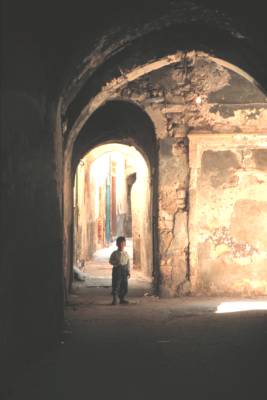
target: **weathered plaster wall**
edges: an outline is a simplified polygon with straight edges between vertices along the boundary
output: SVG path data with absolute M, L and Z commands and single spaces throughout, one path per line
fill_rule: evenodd
M 193 289 L 194 293 L 217 294 L 235 294 L 240 293 L 244 295 L 267 294 L 267 271 L 266 267 L 267 259 L 266 237 L 267 215 L 267 134 L 256 135 L 230 134 L 212 135 L 191 134 L 190 139 L 190 165 L 191 171 L 190 194 L 190 244 L 191 254 L 190 261 Z
M 74 255 L 73 259 L 74 265 L 80 266 L 82 262 L 90 260 L 98 247 L 105 247 L 105 240 L 104 231 L 105 227 L 104 223 L 105 219 L 105 185 L 101 183 L 102 196 L 99 195 L 99 183 L 94 173 L 99 172 L 100 168 L 105 176 L 107 165 L 103 159 L 102 169 L 100 164 L 94 165 L 94 158 L 89 154 L 82 159 L 78 165 L 75 176 L 73 192 L 74 200 Z
M 89 176 L 90 168 L 90 161 L 85 157 L 78 165 L 75 177 L 74 186 L 74 265 L 80 265 L 81 261 L 87 261 L 93 253 L 89 250 L 95 250 L 95 236 L 96 238 L 95 229 L 96 231 L 95 221 L 91 219 L 93 208 L 91 204 L 95 194 L 94 189 L 90 184 Z M 91 224 L 93 227 L 93 232 L 91 232 Z
M 152 262 L 153 258 L 152 253 L 152 224 L 151 217 L 152 213 L 151 194 L 150 174 L 147 166 L 145 160 L 140 158 L 137 163 L 136 180 L 132 187 L 131 193 L 132 215 L 132 222 L 133 252 L 133 259 L 134 267 L 142 271 L 147 277 L 152 278 Z
M 189 257 L 188 201 L 189 197 L 189 182 L 190 178 L 188 140 L 188 133 L 193 130 L 206 130 L 212 135 L 219 130 L 223 132 L 264 132 L 267 128 L 267 106 L 266 97 L 256 86 L 253 82 L 225 67 L 216 63 L 203 53 L 190 52 L 181 59 L 180 63 L 154 71 L 131 83 L 121 91 L 120 95 L 141 105 L 149 115 L 155 125 L 155 129 L 159 146 L 159 174 L 158 201 L 159 213 L 158 217 L 159 227 L 159 247 L 161 282 L 161 291 L 162 295 L 184 294 L 194 290 L 196 286 L 191 286 L 190 276 L 194 268 L 194 262 Z M 198 238 L 190 244 L 190 249 L 198 246 Z M 237 199 L 240 187 L 231 196 Z M 219 189 L 215 188 L 218 197 L 220 198 Z M 204 204 L 199 204 L 196 208 L 202 208 Z M 197 103 L 197 98 L 201 98 L 201 102 Z M 216 161 L 216 155 L 211 164 Z
M 188 166 L 187 147 L 183 140 L 179 140 L 172 138 L 160 139 L 159 166 L 159 238 L 160 266 L 163 279 L 162 282 L 163 290 L 166 295 L 168 290 L 171 293 L 183 293 L 187 286 L 186 282 L 188 273 L 187 268 L 188 239 L 187 224 L 187 208 Z
M 156 123 L 156 131 L 158 138 L 184 136 L 189 129 L 207 129 L 214 132 L 249 132 L 267 129 L 267 102 L 266 97 L 256 85 L 251 78 L 244 77 L 230 69 L 219 64 L 206 54 L 198 52 L 190 52 L 184 54 L 179 62 L 171 66 L 164 67 L 145 76 L 131 83 L 121 92 L 122 96 L 141 104 Z M 201 97 L 201 104 L 196 103 L 197 97 Z

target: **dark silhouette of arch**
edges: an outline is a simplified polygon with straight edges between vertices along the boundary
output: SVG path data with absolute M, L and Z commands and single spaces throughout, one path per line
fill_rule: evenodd
M 109 101 L 94 112 L 82 129 L 73 146 L 71 176 L 73 184 L 76 169 L 78 164 L 82 157 L 95 147 L 107 143 L 118 143 L 135 146 L 143 156 L 147 163 L 149 168 L 151 180 L 151 218 L 152 244 L 152 267 L 153 285 L 156 292 L 159 290 L 160 276 L 158 250 L 158 229 L 157 225 L 158 205 L 157 199 L 158 177 L 158 146 L 153 123 L 148 115 L 140 107 L 133 103 L 119 100 Z
M 135 145 L 149 163 L 150 168 L 156 164 L 157 158 L 157 144 L 154 130 L 154 126 L 149 116 L 140 107 L 133 103 L 125 101 L 116 100 L 114 101 L 109 101 L 93 113 L 81 131 L 74 145 L 72 163 L 72 171 L 76 170 L 77 164 L 82 157 L 94 147 L 100 144 L 111 142 L 117 142 L 131 145 Z

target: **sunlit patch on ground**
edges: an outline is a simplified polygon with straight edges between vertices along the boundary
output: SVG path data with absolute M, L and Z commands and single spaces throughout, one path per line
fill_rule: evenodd
M 242 301 L 224 302 L 217 306 L 217 309 L 215 313 L 229 313 L 247 311 L 252 311 L 267 310 L 267 301 L 260 301 L 254 300 L 256 301 Z

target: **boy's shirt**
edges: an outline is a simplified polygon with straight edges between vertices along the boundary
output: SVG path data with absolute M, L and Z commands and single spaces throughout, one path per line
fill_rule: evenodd
M 111 264 L 115 267 L 119 265 L 126 265 L 128 270 L 128 273 L 130 273 L 130 259 L 128 253 L 125 251 L 123 251 L 117 250 L 113 252 L 110 257 L 109 262 Z

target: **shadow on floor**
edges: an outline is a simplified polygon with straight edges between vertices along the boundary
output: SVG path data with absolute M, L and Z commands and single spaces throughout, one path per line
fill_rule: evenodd
M 266 373 L 265 368 L 266 363 L 267 311 L 263 310 L 220 314 L 216 314 L 217 306 L 228 299 L 201 298 L 161 299 L 147 295 L 146 288 L 139 287 L 130 288 L 129 299 L 136 304 L 128 306 L 110 306 L 111 297 L 109 289 L 99 288 L 88 288 L 86 284 L 79 283 L 75 287 L 66 310 L 66 324 L 61 343 L 55 351 L 47 354 L 43 359 L 21 374 L 9 399 L 46 400 L 71 400 L 79 398 L 106 399 L 155 399 L 159 398 L 208 399 L 217 398 L 238 399 L 267 399 Z

